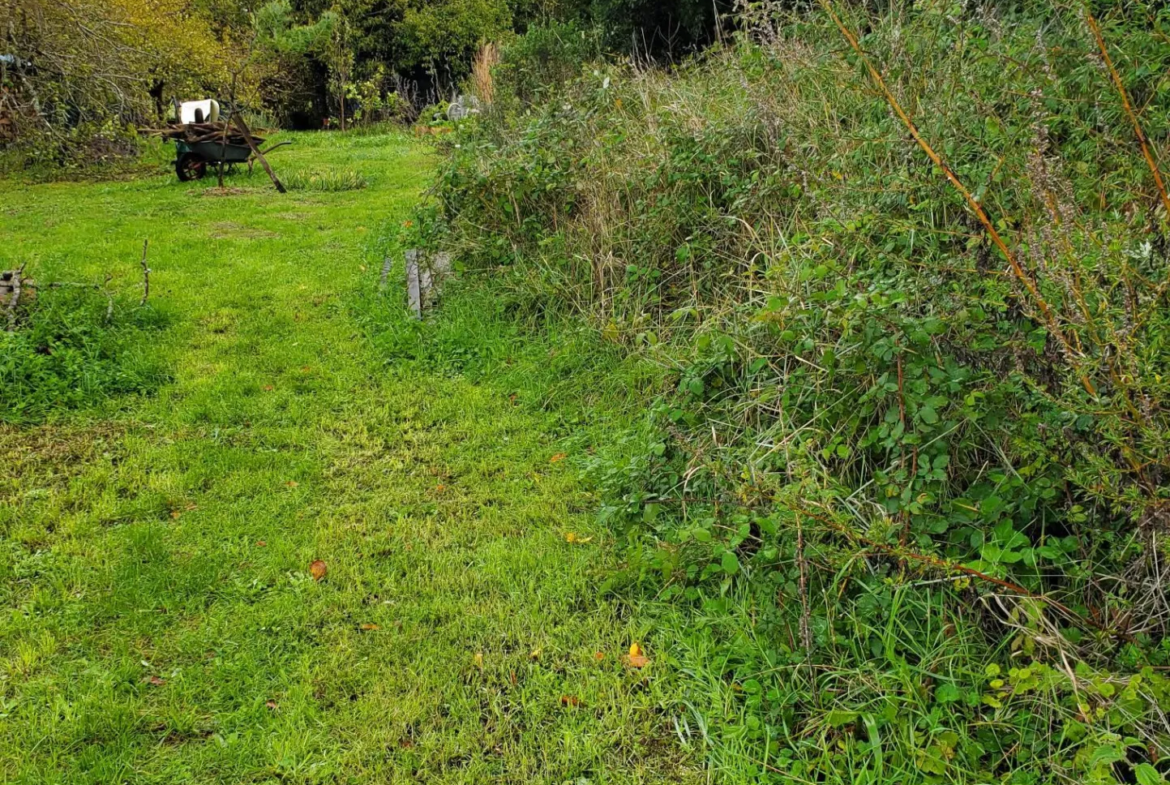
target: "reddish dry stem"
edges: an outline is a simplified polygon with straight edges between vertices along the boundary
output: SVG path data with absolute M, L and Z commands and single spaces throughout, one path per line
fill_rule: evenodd
M 1049 330 L 1062 344 L 1070 355 L 1074 353 L 1069 341 L 1060 328 L 1050 307 L 1032 280 L 1023 269 L 1015 255 L 1008 247 L 981 204 L 962 183 L 954 172 L 922 136 L 913 121 L 890 90 L 881 74 L 865 54 L 857 39 L 836 14 L 828 0 L 819 0 L 821 4 L 851 47 L 859 57 L 884 98 L 905 126 L 915 141 L 961 195 L 980 221 L 996 246 L 1008 262 L 1015 276 L 1024 286 L 1032 297 L 1040 311 Z M 1079 378 L 1086 391 L 1096 397 L 1096 389 L 1087 376 L 1080 374 Z
M 1099 24 L 1090 11 L 1086 8 L 1086 20 L 1094 36 L 1103 60 L 1118 91 L 1125 111 L 1133 127 L 1148 166 L 1152 174 L 1162 202 L 1167 212 L 1167 217 L 1170 221 L 1170 198 L 1158 167 L 1152 153 L 1146 136 L 1119 75 L 1109 55 Z

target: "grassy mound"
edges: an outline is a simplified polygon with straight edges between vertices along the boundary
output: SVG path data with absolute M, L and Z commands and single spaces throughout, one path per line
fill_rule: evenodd
M 689 610 L 676 653 L 695 684 L 681 738 L 710 747 L 712 763 L 733 781 L 782 773 L 799 781 L 1114 781 L 1115 777 L 1155 781 L 1169 741 L 1158 718 L 1168 705 L 1165 552 L 1170 417 L 1167 413 L 1167 198 L 1146 160 L 1125 103 L 1137 107 L 1153 160 L 1170 127 L 1170 97 L 1159 78 L 1168 51 L 1158 43 L 1167 12 L 1128 6 L 1088 22 L 1079 9 L 956 10 L 926 3 L 884 17 L 768 14 L 747 18 L 738 45 L 668 74 L 598 67 L 535 103 L 508 85 L 524 70 L 511 62 L 494 106 L 450 136 L 433 211 L 422 220 L 419 240 L 452 249 L 485 288 L 507 294 L 531 323 L 588 322 L 604 344 L 657 366 L 668 391 L 654 397 L 618 456 L 592 462 L 606 499 L 603 515 L 628 542 L 628 569 L 610 583 L 616 591 L 650 591 Z

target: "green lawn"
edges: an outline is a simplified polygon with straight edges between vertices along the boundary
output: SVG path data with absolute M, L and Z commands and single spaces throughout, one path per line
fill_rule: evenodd
M 625 648 L 654 634 L 638 608 L 601 598 L 598 588 L 616 558 L 593 520 L 594 501 L 574 470 L 551 458 L 561 450 L 547 417 L 486 385 L 390 366 L 363 335 L 351 306 L 358 292 L 371 289 L 394 232 L 418 200 L 431 164 L 427 151 L 404 136 L 321 135 L 300 135 L 272 158 L 279 171 L 309 183 L 311 171 L 357 172 L 369 182 L 363 190 L 273 192 L 262 172 L 230 178 L 231 193 L 215 194 L 214 179 L 180 185 L 171 173 L 115 183 L 0 184 L 0 270 L 28 263 L 29 272 L 135 287 L 143 239 L 149 238 L 153 304 L 170 320 L 153 348 L 174 379 L 150 398 L 124 398 L 36 426 L 0 427 L 0 781 L 21 783 L 681 782 L 695 779 L 697 768 L 680 750 L 671 717 L 677 686 L 658 651 L 642 671 L 622 664 Z M 328 575 L 314 582 L 308 565 L 324 560 Z M 570 544 L 567 532 L 595 539 Z

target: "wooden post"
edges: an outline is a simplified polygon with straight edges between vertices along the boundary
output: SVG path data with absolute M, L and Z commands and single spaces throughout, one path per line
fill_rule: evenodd
M 389 254 L 385 257 L 381 271 L 379 283 L 379 291 L 384 291 L 387 286 L 389 274 L 392 268 L 393 260 L 393 256 Z
M 277 177 L 263 155 L 257 147 L 247 126 L 243 118 L 241 113 L 237 111 L 233 113 L 233 120 L 241 130 L 242 134 L 250 149 L 260 162 L 272 181 L 276 189 L 280 193 L 286 193 L 286 189 Z
M 407 283 L 409 303 L 417 318 L 422 318 L 422 294 L 420 276 L 420 260 L 422 255 L 420 251 L 412 249 L 406 252 Z
M 16 330 L 17 308 L 22 295 L 22 278 L 24 270 L 24 263 L 17 270 L 13 271 L 11 281 L 11 290 L 10 299 L 7 305 L 7 314 L 8 320 L 7 329 L 10 333 Z

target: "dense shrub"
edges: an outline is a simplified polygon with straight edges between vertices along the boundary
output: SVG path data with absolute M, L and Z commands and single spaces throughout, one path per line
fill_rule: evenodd
M 435 235 L 472 268 L 510 268 L 506 279 L 554 312 L 589 316 L 605 338 L 660 362 L 674 380 L 619 463 L 597 462 L 609 517 L 631 548 L 628 581 L 648 582 L 698 609 L 717 653 L 695 651 L 718 671 L 699 700 L 732 727 L 715 746 L 750 770 L 781 746 L 794 777 L 849 780 L 862 767 L 898 781 L 1080 778 L 1107 783 L 1165 755 L 1167 733 L 1153 722 L 1167 684 L 1150 669 L 1165 661 L 1168 432 L 1166 295 L 1170 282 L 1165 205 L 1082 9 L 895 4 L 885 16 L 844 20 L 920 133 L 987 213 L 1009 261 L 940 166 L 926 155 L 828 15 L 754 8 L 739 46 L 669 74 L 612 69 L 585 74 L 528 114 L 485 115 L 455 136 L 437 191 Z M 1102 18 L 1105 43 L 1156 156 L 1170 133 L 1170 96 L 1159 79 L 1170 53 L 1160 42 L 1168 12 L 1131 3 Z M 880 757 L 880 738 L 895 738 L 895 756 Z
M 13 331 L 0 332 L 0 422 L 28 422 L 42 420 L 67 410 L 93 405 L 114 394 L 150 392 L 167 379 L 167 371 L 149 347 L 148 334 L 162 326 L 163 317 L 150 306 L 141 307 L 116 299 L 113 303 L 102 293 L 89 287 L 44 288 Z

